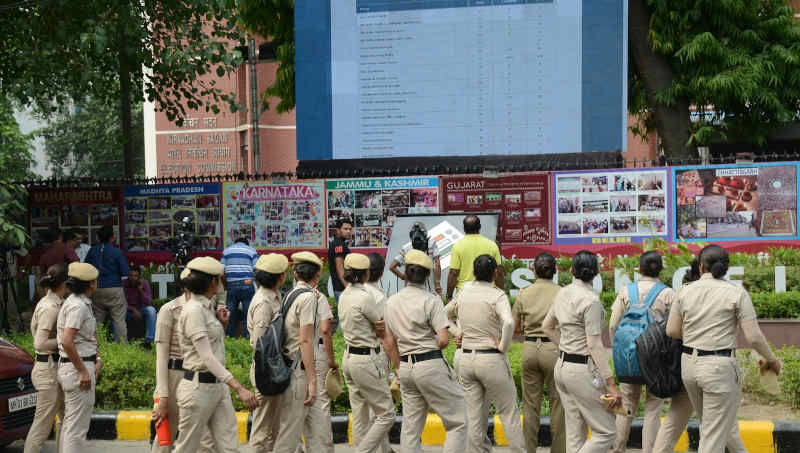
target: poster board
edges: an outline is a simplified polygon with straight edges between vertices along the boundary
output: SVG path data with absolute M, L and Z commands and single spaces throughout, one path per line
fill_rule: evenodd
M 798 239 L 798 197 L 797 193 L 799 172 L 796 163 L 770 163 L 763 164 L 680 167 L 673 168 L 673 174 L 675 222 L 673 240 L 680 241 L 758 240 L 762 239 L 779 240 Z
M 522 173 L 494 178 L 487 178 L 479 175 L 465 176 L 445 176 L 441 177 L 443 213 L 463 213 L 496 211 L 500 214 L 498 239 L 503 244 L 534 244 L 549 243 L 551 239 L 550 210 L 550 179 L 548 173 Z
M 325 248 L 324 188 L 323 181 L 316 181 L 277 183 L 266 181 L 225 183 L 223 187 L 224 247 L 230 246 L 238 237 L 245 236 L 255 249 L 283 249 L 302 248 L 321 249 Z
M 328 232 L 332 235 L 337 219 L 349 219 L 353 224 L 354 230 L 351 248 L 384 248 L 388 246 L 396 218 L 401 215 L 439 213 L 438 177 L 398 177 L 396 178 L 371 178 L 326 180 Z
M 668 170 L 664 168 L 648 168 L 569 172 L 558 172 L 553 174 L 554 195 L 553 193 L 555 244 L 603 244 L 636 243 L 648 238 L 668 239 Z
M 187 219 L 188 230 L 199 240 L 198 249 L 204 251 L 219 250 L 221 245 L 221 196 L 219 183 L 199 183 L 195 184 L 178 184 L 126 186 L 123 191 L 124 221 L 123 250 L 130 252 L 171 252 L 171 242 L 181 230 L 183 220 Z
M 63 230 L 74 230 L 82 233 L 87 244 L 91 245 L 98 242 L 97 233 L 101 227 L 109 225 L 114 227 L 115 233 L 119 239 L 120 213 L 120 187 L 99 187 L 86 189 L 72 188 L 31 188 L 29 194 L 29 229 L 31 236 L 33 250 L 44 246 L 44 239 L 47 231 L 57 227 Z

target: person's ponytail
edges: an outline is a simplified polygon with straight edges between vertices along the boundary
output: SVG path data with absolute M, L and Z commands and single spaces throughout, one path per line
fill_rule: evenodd
M 723 278 L 726 274 L 728 270 L 728 265 L 720 261 L 716 261 L 712 266 L 710 270 L 714 278 L 719 279 Z

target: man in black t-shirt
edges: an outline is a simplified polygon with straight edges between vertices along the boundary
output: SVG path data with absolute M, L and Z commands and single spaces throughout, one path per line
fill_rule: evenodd
M 338 303 L 341 294 L 345 288 L 344 281 L 344 260 L 346 255 L 351 252 L 347 245 L 347 241 L 352 237 L 353 231 L 352 221 L 347 218 L 337 220 L 335 226 L 336 230 L 334 239 L 329 243 L 328 258 L 330 272 L 335 298 Z

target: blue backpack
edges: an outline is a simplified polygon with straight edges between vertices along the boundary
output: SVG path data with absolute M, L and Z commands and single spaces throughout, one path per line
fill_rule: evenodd
M 649 292 L 643 302 L 639 302 L 639 293 L 637 284 L 633 283 L 628 286 L 629 300 L 629 308 L 624 314 L 613 338 L 613 361 L 616 374 L 620 382 L 630 384 L 645 384 L 637 355 L 636 339 L 646 331 L 653 321 L 650 311 L 650 307 L 660 292 L 667 287 L 659 281 Z

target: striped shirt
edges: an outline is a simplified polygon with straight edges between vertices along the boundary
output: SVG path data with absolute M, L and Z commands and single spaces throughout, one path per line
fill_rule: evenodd
M 224 250 L 222 256 L 221 262 L 225 267 L 226 281 L 239 281 L 254 278 L 253 269 L 259 257 L 255 249 L 244 243 L 235 243 Z

